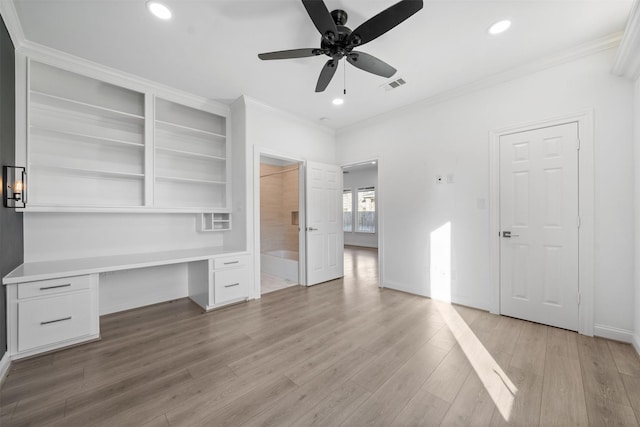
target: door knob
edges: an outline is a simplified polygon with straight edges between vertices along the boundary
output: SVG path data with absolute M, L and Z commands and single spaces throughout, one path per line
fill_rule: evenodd
M 519 235 L 514 234 L 513 235 L 511 231 L 503 231 L 502 233 L 502 237 L 506 238 L 519 237 Z

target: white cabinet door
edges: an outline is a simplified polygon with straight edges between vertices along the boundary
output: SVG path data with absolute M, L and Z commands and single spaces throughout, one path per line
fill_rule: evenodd
M 343 276 L 343 254 L 344 250 L 341 207 L 342 193 L 342 171 L 339 166 L 310 162 L 306 162 L 305 188 L 306 198 L 306 261 L 307 285 L 312 285 L 335 279 Z
M 500 137 L 500 208 L 501 242 L 500 253 L 501 313 L 515 317 L 572 330 L 578 329 L 578 153 L 578 133 L 577 122 L 507 135 Z

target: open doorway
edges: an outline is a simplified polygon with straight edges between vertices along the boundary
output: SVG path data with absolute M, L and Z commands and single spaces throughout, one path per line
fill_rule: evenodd
M 300 201 L 300 162 L 262 155 L 260 155 L 260 262 L 261 294 L 300 284 L 300 256 L 299 251 L 300 239 L 299 235 Z
M 379 266 L 380 266 L 379 242 L 380 230 L 378 170 L 378 160 L 371 160 L 343 166 L 343 204 L 344 258 L 345 274 L 381 286 Z

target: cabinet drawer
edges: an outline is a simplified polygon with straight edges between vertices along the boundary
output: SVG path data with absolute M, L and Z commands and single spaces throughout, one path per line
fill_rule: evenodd
M 56 279 L 45 280 L 33 282 L 23 283 L 19 284 L 18 289 L 18 297 L 19 299 L 56 294 L 85 289 L 89 289 L 91 285 L 91 276 L 87 275 L 82 276 L 78 276 Z
M 215 305 L 248 297 L 248 293 L 247 268 L 240 268 L 213 272 L 214 292 Z
M 94 321 L 91 317 L 92 291 L 87 291 L 28 300 L 18 302 L 18 350 L 23 351 L 86 335 L 91 334 Z
M 237 256 L 232 256 L 220 258 L 214 258 L 214 269 L 241 267 L 246 266 L 248 262 L 248 255 L 239 255 Z

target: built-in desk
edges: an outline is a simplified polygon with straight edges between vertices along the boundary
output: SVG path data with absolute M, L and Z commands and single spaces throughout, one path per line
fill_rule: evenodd
M 212 247 L 193 249 L 73 259 L 55 261 L 23 263 L 2 279 L 7 289 L 8 352 L 13 360 L 99 338 L 99 315 L 98 300 L 99 274 L 116 271 L 183 263 L 187 263 L 189 297 L 204 309 L 208 310 L 247 299 L 249 295 L 249 277 L 248 270 L 249 256 L 246 252 L 224 247 Z

